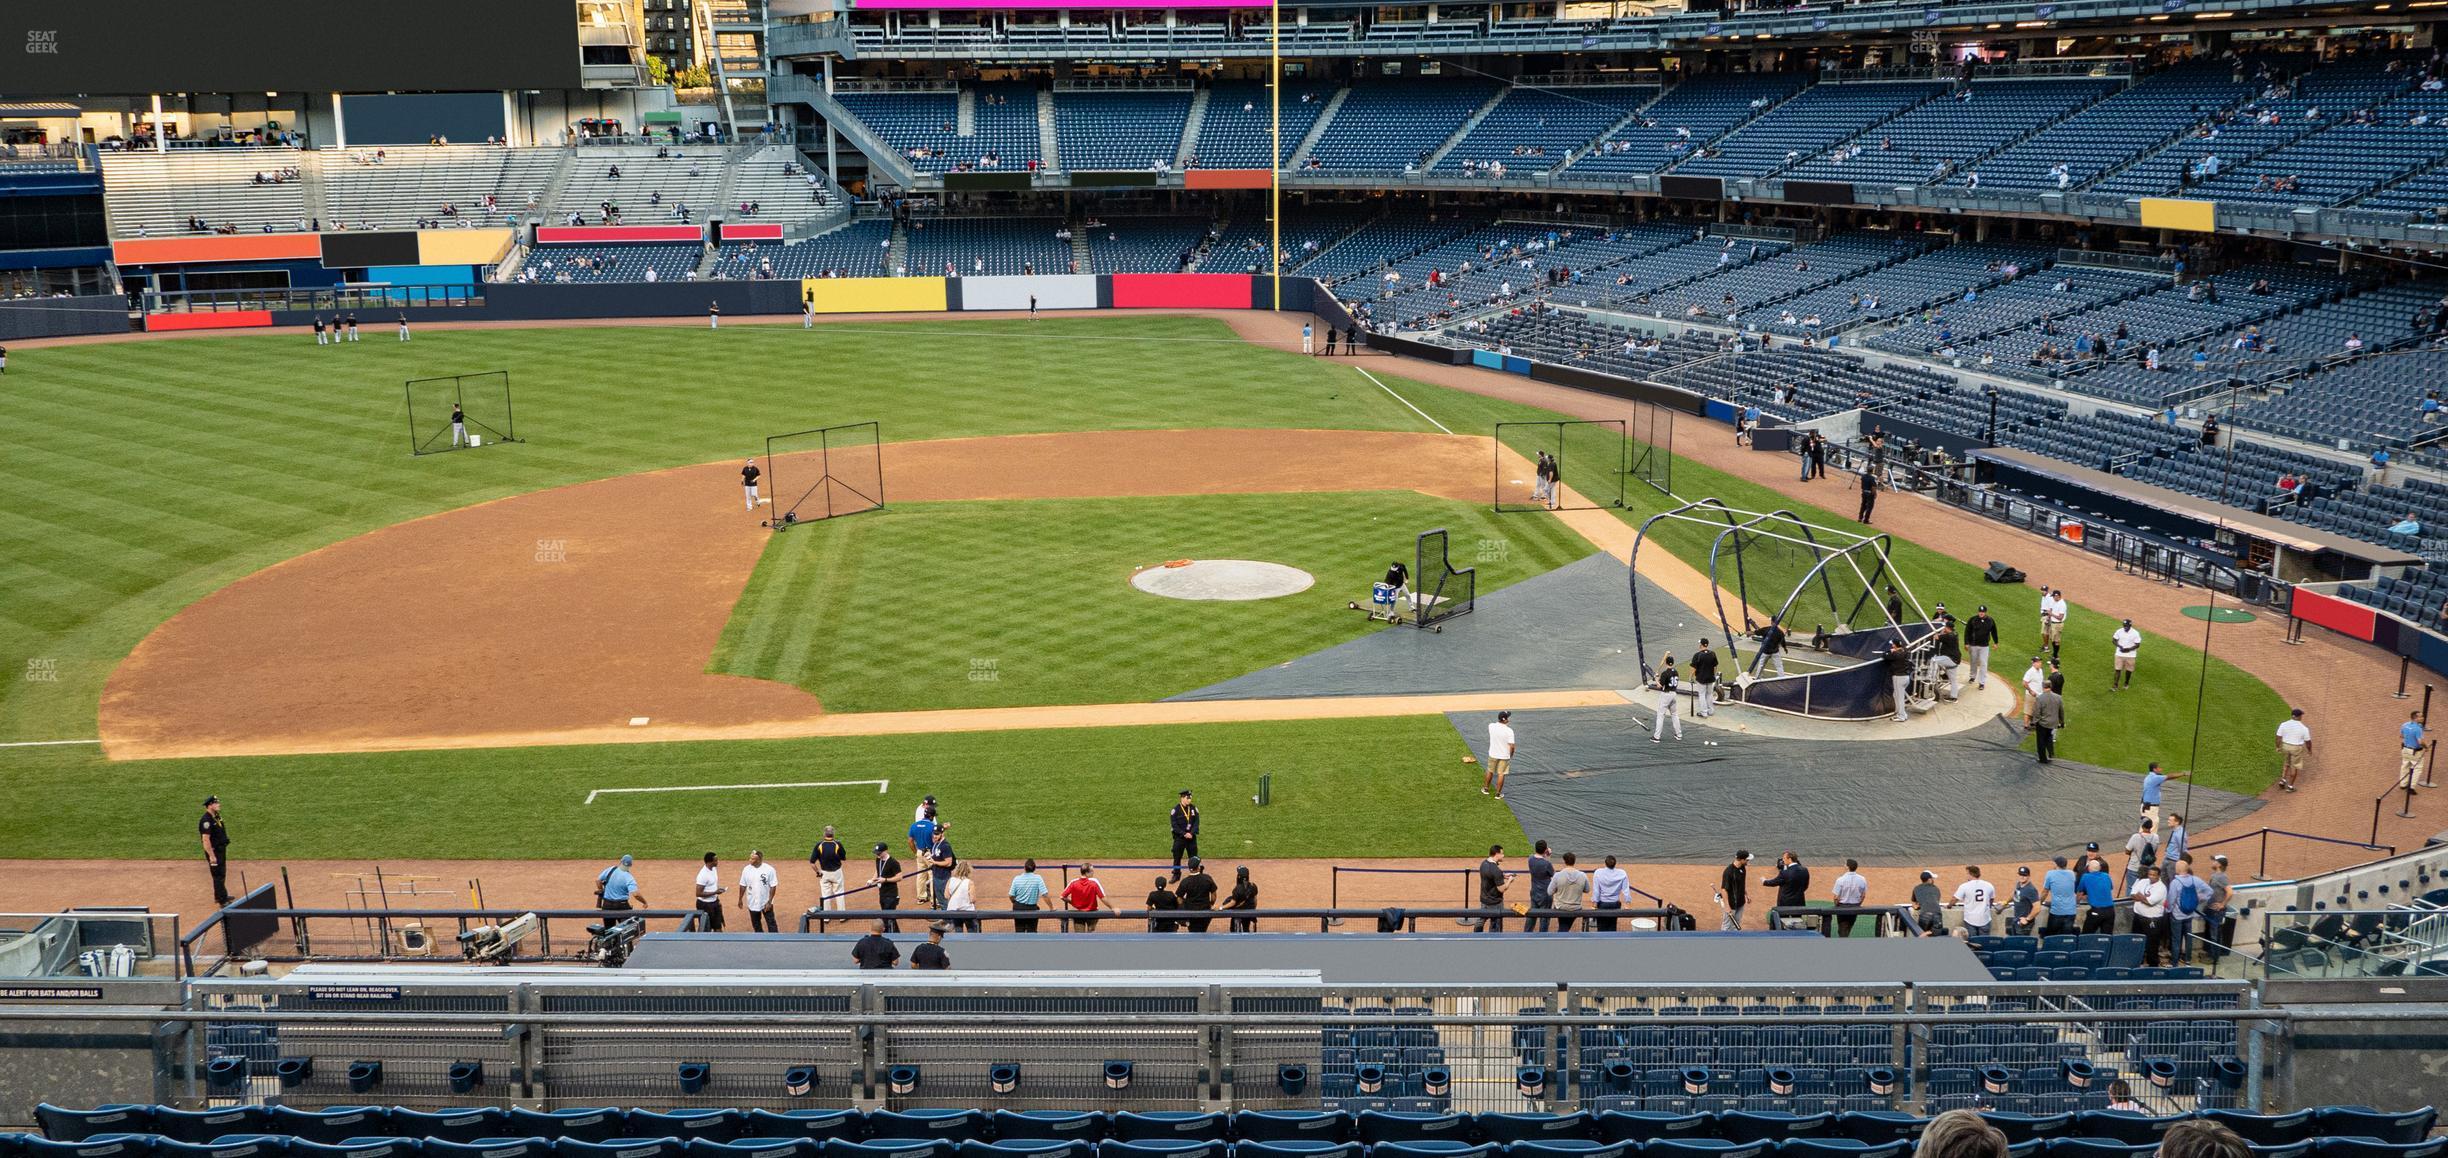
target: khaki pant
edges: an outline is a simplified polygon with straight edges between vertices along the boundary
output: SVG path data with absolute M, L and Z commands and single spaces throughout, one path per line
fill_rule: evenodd
M 2303 771 L 2308 753 L 2308 744 L 2282 744 L 2282 775 L 2284 782 L 2292 784 L 2298 781 Z

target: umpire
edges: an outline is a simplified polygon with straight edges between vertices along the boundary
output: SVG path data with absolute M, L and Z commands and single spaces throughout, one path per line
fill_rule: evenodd
M 1200 829 L 1200 814 L 1192 798 L 1191 789 L 1180 790 L 1177 803 L 1169 814 L 1172 837 L 1171 859 L 1175 878 L 1179 879 L 1181 867 L 1186 859 L 1194 864 L 1199 860 L 1198 841 Z
M 221 808 L 217 795 L 208 795 L 203 802 L 203 811 L 197 826 L 201 845 L 206 857 L 217 905 L 226 906 L 233 901 L 226 884 L 226 854 L 230 841 L 226 827 L 221 818 Z

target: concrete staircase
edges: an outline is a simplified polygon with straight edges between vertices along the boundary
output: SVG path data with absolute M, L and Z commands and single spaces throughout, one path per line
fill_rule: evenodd
M 1053 93 L 1041 90 L 1037 94 L 1037 120 L 1040 136 L 1040 153 L 1044 169 L 1053 172 L 1064 171 L 1059 154 L 1057 125 Z
M 1511 90 L 1508 86 L 1501 88 L 1477 109 L 1451 134 L 1434 149 L 1420 167 L 1423 172 L 1433 170 L 1445 157 L 1456 146 L 1489 115 Z
M 1196 91 L 1184 124 L 1182 136 L 1172 166 L 1177 170 L 1189 168 L 1195 156 L 1195 146 L 1202 129 L 1204 117 L 1210 97 L 1210 90 L 1202 88 Z
M 1334 120 L 1350 91 L 1347 86 L 1336 90 L 1308 132 L 1303 137 L 1290 157 L 1284 160 L 1283 167 L 1288 170 L 1297 170 L 1306 160 L 1309 154 Z

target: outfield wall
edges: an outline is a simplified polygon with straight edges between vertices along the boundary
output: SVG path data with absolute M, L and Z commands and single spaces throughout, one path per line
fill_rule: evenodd
M 0 303 L 0 342 L 33 338 L 126 333 L 129 328 L 127 299 L 118 293 L 72 297 L 36 298 Z

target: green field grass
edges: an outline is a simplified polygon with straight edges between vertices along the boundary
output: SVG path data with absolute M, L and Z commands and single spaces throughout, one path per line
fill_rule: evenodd
M 1521 843 L 1523 833 L 1503 804 L 1481 796 L 1461 738 L 1441 716 L 1382 719 L 923 735 L 865 738 L 427 752 L 351 756 L 149 761 L 103 767 L 88 753 L 46 750 L 10 759 L 7 795 L 21 806 L 0 809 L 0 848 L 9 857 L 181 858 L 195 853 L 193 815 L 205 792 L 222 796 L 237 858 L 608 858 L 622 852 L 656 858 L 693 858 L 711 848 L 737 859 L 753 846 L 786 863 L 802 859 L 827 823 L 855 848 L 889 838 L 897 849 L 919 796 L 937 794 L 965 857 L 1164 858 L 1169 848 L 1168 812 L 1180 788 L 1194 790 L 1206 815 L 1202 852 L 1210 859 L 1477 856 L 1492 842 Z M 888 795 L 871 786 L 608 795 L 583 803 L 595 789 L 889 779 Z M 1249 806 L 1258 775 L 1273 774 L 1271 806 Z
M 796 684 L 819 696 L 829 710 L 855 712 L 1154 700 L 1267 667 L 1385 628 L 1350 610 L 1394 559 L 1412 560 L 1417 533 L 1441 526 L 1477 573 L 1480 595 L 1585 556 L 1593 548 L 1556 519 L 1495 514 L 1487 507 L 1403 491 L 917 504 L 819 523 L 773 537 L 717 648 L 711 670 Z M 1248 602 L 1191 602 L 1148 595 L 1127 584 L 1131 572 L 1175 558 L 1258 559 L 1308 570 L 1317 584 L 1299 594 Z
M 385 340 L 319 348 L 307 337 L 258 335 L 17 350 L 0 412 L 0 666 L 0 741 L 91 737 L 102 680 L 145 634 L 184 605 L 265 566 L 364 531 L 474 502 L 568 483 L 761 451 L 767 434 L 876 419 L 889 440 L 1076 430 L 1229 427 L 1425 429 L 1417 416 L 1346 369 L 1238 342 L 1221 322 L 1190 318 L 1126 317 L 848 327 L 660 327 L 426 332 L 407 345 Z M 411 458 L 403 386 L 407 378 L 492 369 L 510 370 L 521 446 Z

